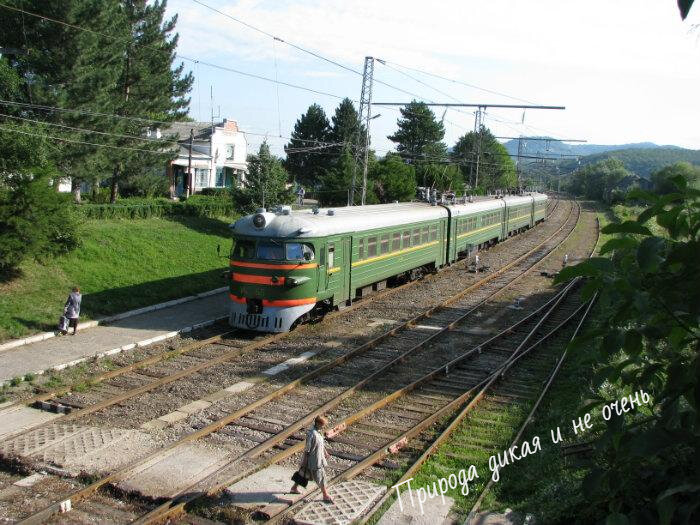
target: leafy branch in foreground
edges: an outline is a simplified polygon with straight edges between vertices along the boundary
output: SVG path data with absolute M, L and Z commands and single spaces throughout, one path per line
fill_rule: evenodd
M 597 291 L 604 321 L 587 335 L 587 350 L 596 352 L 601 366 L 595 375 L 593 387 L 600 398 L 608 398 L 642 389 L 653 396 L 653 408 L 651 413 L 613 417 L 596 443 L 596 452 L 583 485 L 586 499 L 599 515 L 607 515 L 607 524 L 646 523 L 697 523 L 700 515 L 700 344 L 700 191 L 689 187 L 686 180 L 681 176 L 671 179 L 677 190 L 662 196 L 635 189 L 628 197 L 649 204 L 636 220 L 606 226 L 602 232 L 619 234 L 604 244 L 598 257 L 563 270 L 558 277 L 559 283 L 581 275 L 589 278 L 583 293 L 590 297 Z M 662 235 L 656 236 L 644 225 L 653 219 L 662 229 Z

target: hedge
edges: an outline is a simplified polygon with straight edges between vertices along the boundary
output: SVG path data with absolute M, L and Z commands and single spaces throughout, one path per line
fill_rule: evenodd
M 165 199 L 125 199 L 115 204 L 82 204 L 76 206 L 86 219 L 112 219 L 116 218 L 131 219 L 145 219 L 155 217 L 190 216 L 199 217 L 207 217 L 232 216 L 236 214 L 232 201 L 228 199 L 195 195 L 184 202 L 172 201 Z

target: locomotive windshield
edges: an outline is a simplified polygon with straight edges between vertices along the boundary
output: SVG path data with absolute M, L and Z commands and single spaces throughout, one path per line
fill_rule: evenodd
M 237 240 L 234 245 L 231 254 L 232 259 L 254 259 L 274 261 L 309 261 L 314 260 L 315 255 L 312 245 L 308 244 L 292 242 L 290 243 L 283 243 L 276 241 L 260 241 L 256 242 L 251 240 Z
M 287 260 L 305 260 L 310 261 L 314 259 L 314 253 L 313 249 L 310 245 L 306 244 L 298 243 L 286 243 L 286 256 Z

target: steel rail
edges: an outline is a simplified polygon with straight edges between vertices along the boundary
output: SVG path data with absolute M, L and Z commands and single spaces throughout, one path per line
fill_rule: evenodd
M 264 452 L 283 442 L 304 425 L 309 423 L 315 416 L 335 407 L 345 398 L 346 391 L 295 422 L 291 432 L 289 427 L 264 441 L 222 467 L 218 471 L 182 490 L 175 496 L 133 523 L 139 524 L 154 523 L 173 516 L 182 511 L 187 504 L 205 495 L 212 496 L 224 488 L 251 475 L 264 467 L 282 460 L 303 448 L 303 441 L 248 470 L 217 480 L 225 469 L 235 468 L 237 463 L 249 459 L 254 459 Z M 347 417 L 333 427 L 330 431 L 335 437 L 356 422 L 441 375 L 445 374 L 463 361 L 478 355 L 493 343 L 510 334 L 515 329 L 541 314 L 548 307 L 552 311 L 575 284 L 570 283 L 532 313 L 461 355 L 423 375 L 423 376 L 385 396 L 371 405 Z M 550 313 L 545 313 L 514 351 L 515 353 L 526 344 Z M 405 357 L 400 356 L 378 372 L 384 372 Z M 380 377 L 380 373 L 372 375 Z M 206 489 L 201 488 L 210 484 Z
M 571 231 L 555 246 L 544 255 L 534 262 L 524 271 L 453 321 L 432 335 L 417 344 L 370 375 L 313 411 L 304 416 L 267 440 L 259 444 L 231 461 L 209 477 L 197 482 L 149 513 L 135 523 L 149 523 L 155 520 L 164 518 L 164 514 L 170 516 L 184 509 L 184 505 L 201 495 L 201 491 L 192 490 L 197 486 L 218 475 L 219 471 L 229 468 L 235 463 L 248 459 L 257 457 L 262 452 L 282 442 L 311 421 L 317 415 L 323 413 L 333 408 L 372 380 L 383 375 L 387 370 L 404 361 L 407 357 L 438 337 L 453 329 L 456 325 L 490 300 L 496 295 L 507 289 L 526 275 L 569 238 L 578 223 L 580 212 L 579 205 L 575 224 Z M 509 328 L 508 330 L 481 343 L 482 348 L 539 313 L 551 300 Z M 568 222 L 574 207 L 573 205 L 569 214 L 564 222 L 557 232 L 540 245 L 522 257 L 525 258 L 538 249 L 561 231 Z M 230 484 L 237 480 L 228 478 L 225 483 Z M 455 363 L 450 362 L 446 366 L 451 366 Z M 451 304 L 453 297 L 447 301 Z M 465 292 L 459 292 L 460 297 Z M 335 428 L 341 427 L 342 423 Z
M 526 349 L 522 350 L 522 343 L 505 362 L 497 367 L 491 374 L 434 413 L 402 433 L 398 436 L 385 443 L 374 452 L 368 455 L 364 459 L 332 479 L 326 485 L 330 486 L 351 479 L 389 455 L 393 453 L 410 439 L 416 436 L 444 417 L 448 416 L 466 402 L 477 389 L 481 389 L 471 400 L 463 410 L 466 415 L 484 395 L 486 390 L 501 377 L 508 363 L 517 356 L 525 354 L 533 350 L 564 326 L 580 311 L 581 307 L 577 310 L 548 333 Z M 316 488 L 303 496 L 288 508 L 276 514 L 269 517 L 269 523 L 278 523 L 317 495 L 320 489 Z M 562 293 L 544 317 L 549 317 L 557 307 L 566 294 Z M 532 337 L 542 323 L 538 323 L 528 335 L 528 339 Z M 438 374 L 446 368 L 443 366 L 430 374 Z M 568 292 L 574 283 L 571 283 L 564 291 Z
M 73 503 L 84 499 L 106 484 L 122 478 L 126 474 L 138 466 L 159 456 L 164 457 L 174 452 L 175 448 L 185 443 L 193 441 L 210 434 L 224 427 L 255 409 L 320 375 L 332 368 L 347 361 L 351 358 L 373 348 L 384 340 L 395 335 L 399 331 L 429 316 L 438 310 L 451 304 L 466 294 L 480 287 L 506 272 L 506 271 L 534 253 L 561 232 L 568 222 L 577 205 L 580 215 L 580 206 L 573 201 L 576 206 L 572 205 L 567 216 L 558 229 L 538 245 L 492 274 L 483 278 L 440 304 L 433 307 L 378 336 L 347 353 L 264 396 L 227 416 L 216 421 L 167 445 L 158 451 L 136 460 L 114 472 L 65 497 L 59 502 L 53 504 L 21 521 L 20 524 L 41 523 L 60 510 L 61 502 L 69 499 Z M 275 334 L 280 337 L 286 334 Z M 539 263 L 540 259 L 532 265 Z M 554 250 L 555 246 L 548 253 Z
M 536 401 L 512 442 L 508 448 L 509 450 L 518 444 L 526 428 L 531 421 L 540 404 L 554 381 L 566 357 L 568 350 L 568 346 L 563 352 L 549 376 L 547 381 Z M 484 498 L 493 485 L 494 481 L 490 479 L 472 507 L 465 521 L 465 525 L 469 524 L 471 520 L 477 513 L 482 503 Z M 587 303 L 587 307 L 572 336 L 570 342 L 577 336 L 591 309 L 597 298 L 597 292 L 592 299 Z
M 177 373 L 157 380 L 106 399 L 96 404 L 23 429 L 19 432 L 5 436 L 1 439 L 0 443 L 13 439 L 60 421 L 69 421 L 85 416 L 166 384 L 198 372 L 204 369 L 221 363 L 278 341 L 289 336 L 290 332 L 284 332 L 265 337 L 254 342 L 236 349 L 222 356 L 223 361 L 216 360 L 202 366 L 196 365 Z M 92 384 L 98 384 L 104 381 L 159 362 L 178 355 L 194 351 L 207 345 L 220 341 L 225 336 L 236 332 L 238 330 L 231 330 L 218 335 L 186 346 L 180 349 L 176 349 L 91 377 L 87 381 Z M 340 315 L 344 315 L 358 308 L 377 300 L 422 282 L 433 279 L 436 275 L 432 274 L 422 279 L 418 279 L 374 294 L 343 309 L 329 313 L 322 318 L 320 322 L 324 323 Z M 25 400 L 18 401 L 2 409 L 8 410 L 20 405 L 27 406 L 37 402 L 54 398 L 72 391 L 71 385 L 50 392 L 41 394 Z M 309 324 L 302 324 L 294 333 L 308 329 Z M 556 199 L 550 214 L 554 212 L 560 201 Z M 511 236 L 501 244 L 516 238 Z
M 396 484 L 402 483 L 409 479 L 435 451 L 439 446 L 447 440 L 452 433 L 471 410 L 474 406 L 468 406 L 454 418 L 448 426 L 431 444 L 415 462 L 409 467 Z M 544 388 L 543 392 L 528 417 L 523 424 L 520 431 L 516 437 L 513 444 L 517 442 L 549 386 L 560 367 L 567 352 L 566 347 L 556 366 L 552 375 Z M 570 340 L 576 336 L 581 326 L 587 317 L 596 296 L 590 302 L 582 304 L 568 319 L 549 334 L 551 335 L 574 317 L 582 308 L 587 307 Z M 358 522 L 358 525 L 365 525 L 388 499 L 392 497 L 391 493 L 387 491 Z M 500 378 L 522 357 L 532 349 L 528 350 L 504 364 L 503 369 L 499 376 Z M 596 241 L 589 254 L 589 258 L 595 253 L 600 239 L 600 223 L 596 216 Z M 492 482 L 491 480 L 483 492 L 487 491 Z M 476 502 L 479 504 L 484 495 Z

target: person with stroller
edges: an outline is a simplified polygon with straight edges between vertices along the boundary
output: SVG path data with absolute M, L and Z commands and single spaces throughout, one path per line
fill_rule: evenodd
M 80 287 L 74 287 L 69 295 L 65 305 L 62 319 L 58 329 L 64 335 L 68 332 L 68 328 L 73 328 L 73 332 L 72 335 L 76 335 L 81 305 L 82 297 L 80 291 Z

